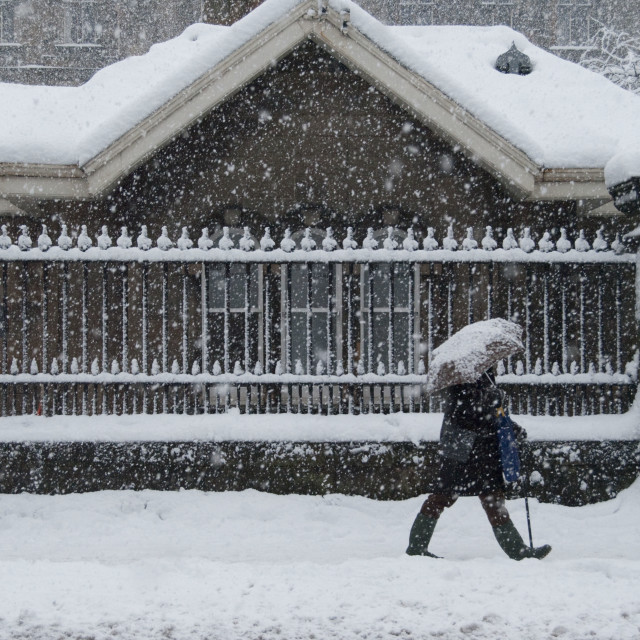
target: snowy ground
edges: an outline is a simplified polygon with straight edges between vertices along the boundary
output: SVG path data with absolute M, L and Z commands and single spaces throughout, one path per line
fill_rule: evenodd
M 81 416 L 56 416 L 51 418 L 29 415 L 0 419 L 0 442 L 19 441 L 185 441 L 202 440 L 225 441 L 312 441 L 316 442 L 383 441 L 431 441 L 439 439 L 443 413 L 340 415 L 331 416 L 296 414 L 245 415 L 232 408 L 227 414 L 190 416 L 169 414 L 155 415 L 93 416 L 89 419 Z M 530 440 L 640 440 L 640 400 L 629 412 L 619 415 L 597 415 L 573 417 L 514 415 L 514 419 L 526 429 Z
M 380 503 L 359 497 L 276 496 L 252 491 L 229 493 L 125 491 L 63 496 L 0 495 L 0 639 L 140 639 L 159 638 L 229 640 L 237 639 L 474 638 L 637 640 L 640 636 L 640 481 L 610 502 L 578 508 L 531 503 L 535 542 L 550 542 L 555 549 L 546 560 L 509 561 L 496 544 L 476 498 L 464 498 L 444 514 L 433 538 L 432 550 L 447 557 L 441 560 L 404 556 L 408 530 L 422 499 Z M 509 503 L 514 520 L 526 537 L 526 521 L 523 500 Z

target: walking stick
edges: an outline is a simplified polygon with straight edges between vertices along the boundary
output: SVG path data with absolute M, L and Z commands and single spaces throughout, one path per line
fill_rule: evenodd
M 529 539 L 530 545 L 530 549 L 533 550 L 532 532 L 531 525 L 529 505 L 528 500 L 528 496 L 525 495 L 525 504 L 527 520 Z

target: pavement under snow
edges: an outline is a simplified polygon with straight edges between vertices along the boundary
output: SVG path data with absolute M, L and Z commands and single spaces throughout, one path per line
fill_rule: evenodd
M 384 503 L 348 496 L 276 496 L 251 490 L 238 493 L 123 491 L 60 496 L 0 495 L 0 639 L 142 639 L 157 638 L 231 640 L 235 639 L 476 638 L 636 640 L 640 635 L 640 481 L 611 501 L 579 508 L 531 503 L 534 542 L 551 542 L 554 551 L 546 560 L 514 562 L 502 555 L 476 498 L 463 498 L 441 517 L 431 548 L 447 559 L 437 560 L 404 556 L 409 528 L 422 499 Z M 508 503 L 515 523 L 527 538 L 523 500 Z

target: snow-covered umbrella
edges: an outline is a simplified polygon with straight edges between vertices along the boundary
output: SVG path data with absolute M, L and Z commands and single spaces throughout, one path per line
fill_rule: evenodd
M 433 393 L 452 385 L 474 382 L 487 370 L 497 362 L 524 349 L 522 341 L 522 327 L 516 323 L 499 318 L 469 324 L 461 329 L 434 350 L 430 367 L 428 372 L 426 393 Z

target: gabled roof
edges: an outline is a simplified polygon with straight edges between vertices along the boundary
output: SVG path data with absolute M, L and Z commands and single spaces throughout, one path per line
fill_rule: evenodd
M 609 200 L 603 177 L 604 166 L 640 127 L 640 99 L 595 74 L 533 46 L 521 35 L 505 27 L 386 27 L 349 0 L 330 0 L 324 11 L 317 0 L 268 0 L 232 26 L 193 25 L 176 39 L 153 46 L 147 55 L 127 59 L 101 70 L 85 85 L 73 88 L 0 85 L 0 193 L 15 202 L 23 198 L 91 198 L 107 192 L 115 183 L 190 125 L 241 89 L 308 38 L 326 49 L 425 124 L 473 158 L 518 197 L 543 200 L 568 199 L 590 201 L 592 207 Z M 533 72 L 526 76 L 499 73 L 494 67 L 496 58 L 514 43 L 532 59 Z

